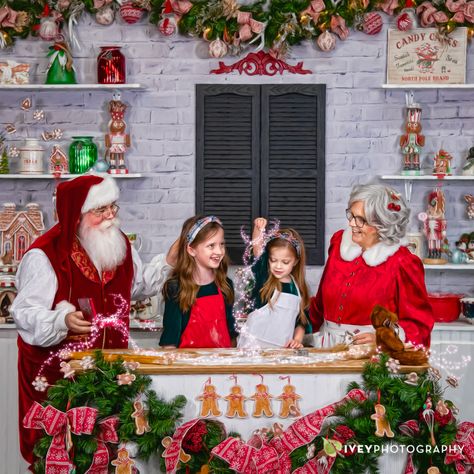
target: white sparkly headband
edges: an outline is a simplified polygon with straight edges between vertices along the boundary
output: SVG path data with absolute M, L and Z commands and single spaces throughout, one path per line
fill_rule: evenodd
M 198 234 L 203 228 L 203 227 L 212 222 L 216 222 L 217 223 L 222 227 L 222 223 L 220 219 L 215 216 L 211 215 L 198 220 L 193 226 L 188 233 L 186 237 L 187 243 L 190 244 L 192 243 Z

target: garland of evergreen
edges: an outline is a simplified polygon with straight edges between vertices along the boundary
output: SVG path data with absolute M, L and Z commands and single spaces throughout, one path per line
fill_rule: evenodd
M 49 388 L 47 398 L 42 406 L 51 405 L 61 411 L 77 407 L 88 406 L 99 410 L 94 431 L 91 435 L 72 435 L 74 457 L 72 460 L 76 466 L 76 474 L 85 473 L 92 463 L 93 455 L 97 448 L 98 425 L 100 420 L 115 415 L 119 417 L 118 436 L 121 443 L 136 443 L 138 448 L 137 457 L 146 460 L 154 453 L 163 449 L 161 443 L 163 438 L 173 434 L 177 423 L 182 417 L 182 410 L 186 403 L 186 397 L 179 395 L 169 402 L 164 401 L 150 388 L 151 378 L 126 369 L 122 360 L 111 362 L 105 361 L 101 351 L 96 351 L 94 356 L 95 360 L 95 367 L 80 374 L 75 375 L 73 379 L 61 379 Z M 141 435 L 136 434 L 135 420 L 131 416 L 134 410 L 133 403 L 142 392 L 147 408 L 147 419 L 152 430 Z M 37 443 L 34 450 L 35 455 L 40 459 L 35 465 L 35 472 L 39 474 L 45 472 L 45 458 L 53 437 L 45 435 Z M 136 378 L 130 385 L 118 385 L 117 376 L 128 372 L 133 373 Z M 112 452 L 110 461 L 116 457 L 117 445 L 106 445 Z
M 381 10 L 390 15 L 399 13 L 406 4 L 406 0 L 324 0 L 324 7 L 317 19 L 311 18 L 305 12 L 311 4 L 311 0 L 256 0 L 245 5 L 239 5 L 236 0 L 191 0 L 192 8 L 179 18 L 179 28 L 182 34 L 213 40 L 219 38 L 227 43 L 230 54 L 237 54 L 241 52 L 240 46 L 234 48 L 233 39 L 240 29 L 236 19 L 238 11 L 251 13 L 254 20 L 265 23 L 265 43 L 266 47 L 284 52 L 292 45 L 316 38 L 323 32 L 330 29 L 331 18 L 340 17 L 347 27 L 355 27 L 360 29 L 365 13 Z M 53 14 L 67 22 L 72 17 L 76 20 L 85 12 L 94 16 L 100 9 L 113 7 L 117 12 L 124 1 L 114 0 L 99 2 L 92 0 L 0 0 L 0 47 L 10 46 L 16 38 L 24 38 L 37 35 L 41 18 Z M 430 26 L 435 26 L 448 33 L 457 27 L 468 26 L 470 38 L 474 33 L 474 0 L 468 0 L 462 11 L 453 11 L 458 2 L 450 0 L 425 1 L 421 0 L 412 0 L 414 8 L 424 5 L 416 12 L 420 19 L 428 4 L 445 19 L 441 22 L 431 15 Z M 148 19 L 151 24 L 156 25 L 163 19 L 165 0 L 127 0 L 135 7 L 149 13 Z M 254 33 L 249 42 L 256 38 L 258 34 Z
M 412 458 L 416 470 L 424 474 L 432 466 L 438 467 L 443 474 L 456 474 L 455 464 L 445 464 L 445 454 L 440 447 L 451 445 L 456 439 L 458 427 L 454 414 L 457 410 L 450 400 L 443 400 L 443 393 L 436 370 L 431 369 L 418 375 L 418 379 L 413 384 L 413 375 L 395 373 L 388 355 L 381 354 L 365 364 L 362 376 L 362 383 L 351 382 L 346 390 L 361 389 L 367 394 L 367 399 L 361 402 L 349 399 L 337 407 L 334 415 L 324 423 L 322 431 L 311 442 L 293 451 L 290 455 L 293 470 L 303 466 L 313 457 L 324 452 L 329 455 L 329 449 L 336 456 L 331 471 L 335 474 L 350 474 L 379 473 L 378 461 L 383 449 L 360 453 L 355 449 L 352 453 L 328 442 L 332 440 L 346 445 L 383 446 L 393 443 L 399 445 L 415 447 Z M 117 414 L 120 420 L 118 431 L 120 443 L 134 442 L 138 447 L 137 458 L 144 460 L 156 452 L 163 453 L 162 439 L 174 433 L 177 423 L 181 418 L 186 399 L 181 395 L 168 403 L 158 398 L 155 392 L 149 388 L 151 381 L 150 377 L 136 374 L 136 379 L 129 385 L 117 385 L 117 376 L 127 372 L 122 361 L 106 362 L 99 350 L 95 354 L 95 368 L 75 376 L 73 380 L 59 380 L 49 390 L 44 406 L 49 404 L 62 411 L 71 408 L 85 406 L 96 407 L 99 411 L 98 420 Z M 226 434 L 224 426 L 217 420 L 201 419 L 189 430 L 183 441 L 182 448 L 190 457 L 189 462 L 179 464 L 178 474 L 201 473 L 234 474 L 226 462 L 212 455 L 212 449 L 229 436 L 240 437 L 235 433 Z M 92 435 L 72 436 L 74 449 L 74 461 L 77 474 L 85 472 L 90 465 L 97 446 L 97 433 L 95 429 Z M 151 431 L 140 436 L 135 434 L 135 424 L 131 415 L 134 410 L 133 402 L 140 393 L 144 394 L 148 412 L 147 416 Z M 391 438 L 375 436 L 374 407 L 378 402 L 386 408 L 386 417 L 395 436 Z M 41 459 L 35 466 L 37 473 L 44 473 L 44 459 L 53 438 L 46 435 L 35 446 L 35 454 Z M 431 453 L 424 452 L 424 447 L 431 444 L 431 434 L 423 415 L 429 399 L 435 416 L 433 433 L 437 448 Z M 413 420 L 418 428 L 411 433 L 400 429 L 401 425 Z M 441 414 L 436 407 L 440 401 L 448 412 Z M 262 435 L 270 442 L 275 433 L 268 431 Z M 165 473 L 163 460 L 160 467 Z M 417 446 L 423 447 L 418 453 Z

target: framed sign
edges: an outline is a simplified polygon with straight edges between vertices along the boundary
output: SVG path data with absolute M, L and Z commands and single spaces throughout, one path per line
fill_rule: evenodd
M 393 29 L 388 30 L 387 77 L 387 84 L 415 84 L 419 85 L 426 84 L 465 84 L 466 72 L 466 60 L 467 28 L 457 28 L 447 36 L 442 36 L 436 28 L 421 28 L 408 31 L 401 31 Z

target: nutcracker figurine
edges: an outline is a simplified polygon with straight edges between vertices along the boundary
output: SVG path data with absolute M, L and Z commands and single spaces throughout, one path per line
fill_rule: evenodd
M 407 114 L 406 133 L 400 137 L 400 144 L 404 158 L 404 164 L 402 174 L 407 175 L 420 175 L 420 152 L 425 143 L 425 137 L 420 133 L 422 128 L 421 123 L 421 114 L 422 110 L 419 104 L 412 103 L 407 106 Z
M 445 199 L 444 194 L 440 188 L 438 188 L 429 194 L 428 207 L 427 212 L 420 213 L 418 217 L 423 223 L 423 229 L 428 245 L 428 257 L 422 260 L 426 264 L 443 264 L 448 263 L 446 259 L 442 257 L 447 231 L 445 215 Z
M 109 111 L 111 115 L 111 119 L 108 124 L 110 133 L 105 135 L 105 143 L 110 160 L 110 167 L 107 173 L 114 174 L 128 174 L 128 170 L 125 164 L 125 155 L 126 149 L 131 146 L 130 135 L 125 133 L 126 125 L 124 119 L 124 115 L 127 107 L 120 99 L 120 95 L 115 93 L 109 104 Z

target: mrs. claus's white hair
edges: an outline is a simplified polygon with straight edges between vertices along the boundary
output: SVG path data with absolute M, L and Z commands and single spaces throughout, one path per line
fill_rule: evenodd
M 376 228 L 381 241 L 390 244 L 398 244 L 405 236 L 411 210 L 407 206 L 403 198 L 392 188 L 387 186 L 376 184 L 354 186 L 349 199 L 348 205 L 349 209 L 356 202 L 363 201 L 365 216 L 368 224 Z M 395 206 L 388 206 L 391 202 Z M 401 208 L 397 210 L 397 205 Z

